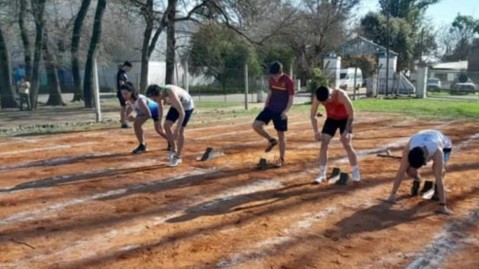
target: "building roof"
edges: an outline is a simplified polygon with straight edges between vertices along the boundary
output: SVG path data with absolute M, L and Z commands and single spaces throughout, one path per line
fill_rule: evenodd
M 348 55 L 355 56 L 368 54 L 371 55 L 386 55 L 387 51 L 387 48 L 361 36 L 359 36 L 346 42 L 341 45 L 339 50 L 339 54 L 344 55 Z M 398 53 L 390 49 L 389 54 L 397 57 Z
M 467 70 L 468 68 L 468 61 L 459 61 L 457 62 L 449 62 L 437 63 L 432 65 L 431 68 L 436 70 L 440 69 L 445 70 Z

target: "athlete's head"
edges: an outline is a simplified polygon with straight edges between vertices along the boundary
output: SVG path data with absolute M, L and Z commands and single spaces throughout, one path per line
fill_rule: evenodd
M 123 84 L 122 84 L 120 88 L 121 92 L 122 95 L 125 100 L 134 100 L 134 101 L 138 99 L 138 93 L 133 84 L 129 81 L 128 81 Z
M 165 98 L 166 97 L 165 90 L 167 88 L 158 85 L 156 84 L 152 84 L 148 86 L 146 92 L 146 96 L 156 101 L 160 101 L 160 100 Z
M 324 86 L 320 86 L 316 89 L 315 94 L 315 95 L 318 101 L 323 102 L 325 102 L 329 97 L 330 93 L 330 89 L 328 87 Z
M 131 70 L 133 66 L 131 62 L 127 61 L 125 61 L 122 66 L 121 68 L 125 71 L 127 71 L 127 72 Z
M 272 62 L 269 68 L 269 74 L 273 76 L 278 76 L 282 74 L 283 72 L 283 68 L 282 64 L 278 61 Z
M 416 147 L 412 149 L 411 149 L 408 154 L 408 160 L 410 167 L 417 169 L 418 169 L 424 165 L 426 164 L 426 160 L 425 151 L 422 147 Z

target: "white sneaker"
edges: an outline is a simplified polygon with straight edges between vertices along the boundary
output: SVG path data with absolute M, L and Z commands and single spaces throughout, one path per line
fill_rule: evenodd
M 168 160 L 172 160 L 172 159 L 175 154 L 175 152 L 173 151 L 168 151 L 168 157 L 167 155 Z
M 176 155 L 173 155 L 171 158 L 170 162 L 168 166 L 171 167 L 175 167 L 179 165 L 181 162 L 182 164 L 182 159 Z
M 359 182 L 361 179 L 361 177 L 358 169 L 358 171 L 354 171 L 353 169 L 352 173 L 352 177 L 353 181 Z
M 315 183 L 319 184 L 323 182 L 326 178 L 326 176 L 324 175 L 320 175 L 316 178 L 314 179 Z

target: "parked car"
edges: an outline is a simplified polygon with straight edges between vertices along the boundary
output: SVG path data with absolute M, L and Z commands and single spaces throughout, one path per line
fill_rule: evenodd
M 427 82 L 427 90 L 430 91 L 440 91 L 441 87 L 442 89 L 442 84 L 440 80 L 436 78 L 429 78 Z
M 451 93 L 459 93 L 457 94 L 463 93 L 467 94 L 468 93 L 474 93 L 478 90 L 477 89 L 476 85 L 472 82 L 463 82 L 465 83 L 457 82 L 459 83 L 455 83 L 451 89 Z

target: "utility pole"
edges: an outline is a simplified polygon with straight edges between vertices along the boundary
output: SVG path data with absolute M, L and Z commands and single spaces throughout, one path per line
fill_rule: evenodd
M 387 39 L 386 50 L 386 58 L 387 56 L 386 63 L 386 78 L 385 87 L 386 87 L 385 91 L 385 95 L 388 96 L 389 76 L 389 69 L 390 49 L 390 0 L 387 1 L 387 6 L 386 10 L 387 14 L 386 13 L 387 23 L 387 30 L 386 37 L 387 35 L 386 41 Z

